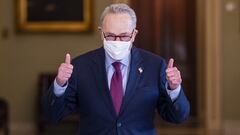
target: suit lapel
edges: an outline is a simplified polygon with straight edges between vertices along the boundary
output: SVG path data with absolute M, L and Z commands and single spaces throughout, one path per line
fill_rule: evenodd
M 134 47 L 132 48 L 130 68 L 127 84 L 127 85 L 125 93 L 123 100 L 122 107 L 121 105 L 120 115 L 122 114 L 125 109 L 132 98 L 132 97 L 136 91 L 136 87 L 141 76 L 141 74 L 139 70 L 143 69 L 142 62 L 142 58 L 140 54 L 138 49 Z
M 103 48 L 99 48 L 101 49 L 98 49 L 92 58 L 92 59 L 94 63 L 92 66 L 92 69 L 94 73 L 98 91 L 103 98 L 102 98 L 104 102 L 109 109 L 111 114 L 116 117 L 117 117 L 117 115 L 114 108 L 111 97 L 110 92 L 108 87 L 107 78 L 105 64 L 105 53 Z M 130 69 L 128 79 L 125 93 L 122 104 L 119 116 L 125 109 L 132 98 L 132 97 L 136 91 L 136 87 L 141 76 L 141 74 L 139 71 L 140 67 L 141 68 L 143 69 L 142 60 L 142 58 L 137 48 L 133 47 L 132 50 L 131 54 L 131 58 Z
M 116 117 L 116 115 L 112 101 L 110 93 L 108 86 L 106 73 L 105 62 L 105 53 L 103 48 L 101 48 L 97 50 L 97 51 L 92 58 L 93 62 L 94 60 L 94 65 L 93 63 L 92 67 L 95 77 L 98 90 L 98 93 L 99 91 L 101 96 L 102 94 L 103 100 L 104 102 L 109 109 L 111 114 Z

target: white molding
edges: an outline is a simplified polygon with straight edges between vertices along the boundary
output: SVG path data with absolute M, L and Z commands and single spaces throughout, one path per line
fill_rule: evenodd
M 23 122 L 21 123 L 14 123 L 10 124 L 10 135 L 35 135 L 37 132 L 36 133 L 37 129 L 36 125 L 37 124 L 33 123 L 28 122 L 30 123 L 25 122 L 25 123 Z
M 239 135 L 240 133 L 240 120 L 236 121 L 238 120 L 233 120 L 231 121 L 230 119 L 229 121 L 225 121 L 224 124 L 224 134 L 227 135 Z
M 221 27 L 221 0 L 205 0 L 205 38 L 205 57 L 204 61 L 205 78 L 204 76 L 205 84 L 205 94 L 204 96 L 206 100 L 206 105 L 205 103 L 206 109 L 205 120 L 206 128 L 209 130 L 220 130 L 221 126 L 221 103 L 220 105 L 221 97 L 221 86 L 220 88 L 221 77 L 220 73 L 221 69 L 221 65 L 220 61 L 221 51 L 220 49 L 221 45 L 220 38 L 221 40 L 221 33 L 220 35 Z

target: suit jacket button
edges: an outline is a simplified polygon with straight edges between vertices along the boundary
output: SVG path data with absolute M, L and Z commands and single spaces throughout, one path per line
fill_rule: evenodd
M 51 106 L 53 106 L 55 102 L 55 100 L 52 100 L 51 102 Z
M 121 123 L 117 123 L 117 127 L 121 127 L 123 125 Z

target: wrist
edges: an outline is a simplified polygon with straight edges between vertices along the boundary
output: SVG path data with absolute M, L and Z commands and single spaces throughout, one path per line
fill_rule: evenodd
M 169 91 L 170 90 L 174 90 L 178 88 L 180 86 L 178 85 L 172 85 L 168 83 L 167 87 Z
M 56 82 L 59 86 L 64 87 L 66 85 L 66 81 L 62 80 L 57 77 L 56 78 Z

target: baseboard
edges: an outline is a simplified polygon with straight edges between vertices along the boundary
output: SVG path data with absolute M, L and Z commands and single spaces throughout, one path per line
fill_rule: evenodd
M 37 131 L 36 133 L 37 130 L 36 125 L 35 123 L 13 123 L 11 124 L 10 125 L 10 135 L 36 135 Z
M 240 120 L 228 120 L 230 121 L 225 121 L 223 127 L 224 125 L 224 135 L 240 135 Z

